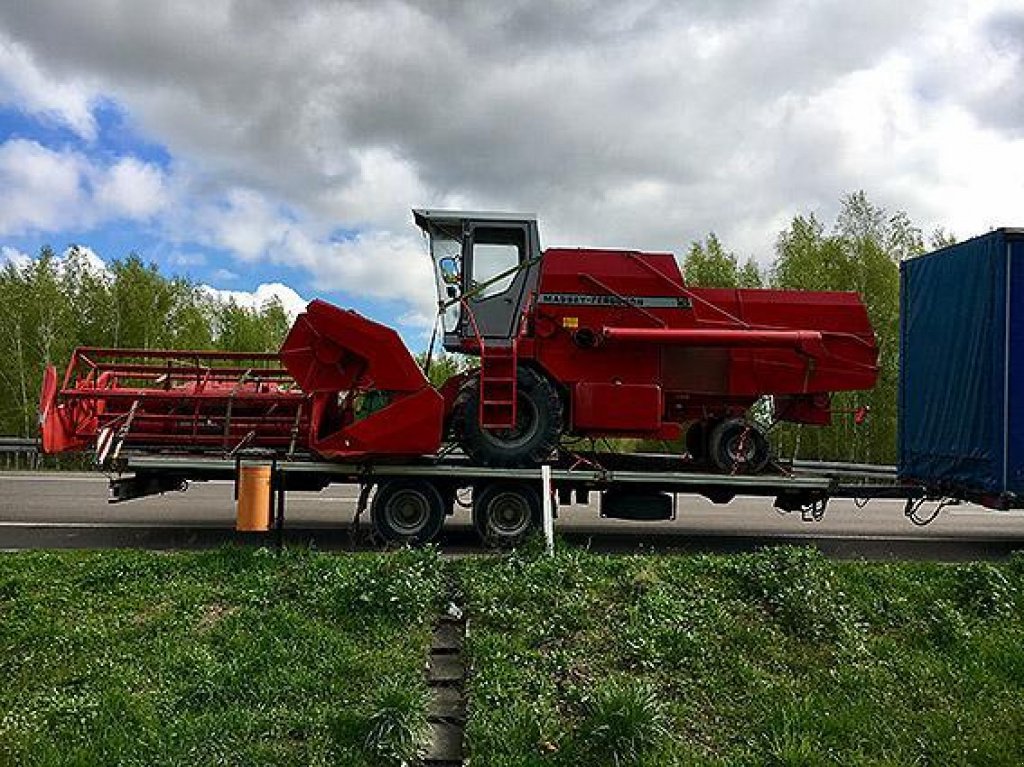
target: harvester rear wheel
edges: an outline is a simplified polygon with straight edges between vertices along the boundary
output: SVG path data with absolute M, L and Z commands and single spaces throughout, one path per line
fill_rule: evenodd
M 498 482 L 474 490 L 473 509 L 474 526 L 483 542 L 489 546 L 508 548 L 520 544 L 540 521 L 541 513 L 540 497 L 532 487 L 522 483 Z
M 437 536 L 441 529 L 445 515 L 444 501 L 438 488 L 429 481 L 413 479 L 401 479 L 385 482 L 377 488 L 371 508 L 371 518 L 374 532 L 388 543 L 425 544 Z
M 771 455 L 767 439 L 757 425 L 740 418 L 731 418 L 723 421 L 714 427 L 710 435 L 708 450 L 710 458 L 716 468 L 725 473 L 746 474 L 758 474 L 765 468 Z
M 563 405 L 558 393 L 547 378 L 532 369 L 520 367 L 517 372 L 517 388 L 518 392 L 516 425 L 510 430 L 486 430 L 479 423 L 479 406 L 480 388 L 478 379 L 471 381 L 463 390 L 456 403 L 454 424 L 456 438 L 462 448 L 473 461 L 487 466 L 508 467 L 538 465 L 548 458 L 557 445 L 563 426 Z

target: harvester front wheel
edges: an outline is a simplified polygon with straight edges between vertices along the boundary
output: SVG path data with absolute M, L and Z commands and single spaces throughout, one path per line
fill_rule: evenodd
M 473 511 L 474 526 L 485 545 L 503 548 L 508 548 L 520 544 L 541 519 L 541 503 L 539 495 L 533 488 L 523 483 L 497 482 L 474 490 Z
M 444 501 L 440 492 L 433 483 L 423 480 L 410 479 L 387 481 L 377 488 L 371 508 L 371 517 L 374 533 L 388 543 L 422 545 L 435 538 L 440 531 L 445 517 Z
M 770 458 L 769 444 L 764 434 L 755 424 L 739 418 L 732 418 L 720 422 L 711 431 L 708 448 L 709 457 L 716 468 L 725 473 L 748 474 L 757 474 L 764 470 Z
M 532 369 L 520 367 L 517 372 L 517 414 L 515 426 L 510 429 L 483 429 L 479 419 L 480 386 L 478 378 L 466 385 L 455 405 L 455 435 L 461 447 L 474 462 L 489 466 L 500 467 L 530 466 L 539 464 L 548 458 L 556 447 L 563 428 L 563 408 L 560 396 L 548 379 Z

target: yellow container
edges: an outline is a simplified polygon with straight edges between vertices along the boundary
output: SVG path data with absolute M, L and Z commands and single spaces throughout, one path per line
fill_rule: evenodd
M 267 465 L 248 465 L 243 463 L 239 468 L 237 505 L 236 510 L 236 532 L 264 532 L 269 530 L 270 516 L 271 468 Z

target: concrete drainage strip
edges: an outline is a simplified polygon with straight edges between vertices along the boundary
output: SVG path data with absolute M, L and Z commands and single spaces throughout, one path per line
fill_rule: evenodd
M 428 711 L 431 734 L 430 742 L 423 763 L 432 767 L 452 767 L 463 765 L 463 736 L 466 717 L 465 688 L 466 666 L 463 653 L 466 630 L 466 622 L 463 610 L 452 603 L 435 624 L 427 666 L 427 679 L 431 692 L 431 701 Z

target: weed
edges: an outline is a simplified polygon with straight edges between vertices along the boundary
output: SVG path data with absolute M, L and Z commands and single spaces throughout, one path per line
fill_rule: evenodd
M 430 695 L 425 683 L 398 677 L 389 677 L 384 680 L 370 704 L 371 712 L 367 719 L 367 732 L 363 743 L 366 752 L 381 763 L 391 765 L 406 765 L 423 756 L 429 734 L 429 725 L 425 715 Z
M 578 735 L 578 750 L 592 763 L 619 766 L 638 764 L 665 751 L 669 734 L 665 710 L 652 685 L 627 678 L 612 678 L 599 683 L 589 700 L 585 701 L 583 718 Z

